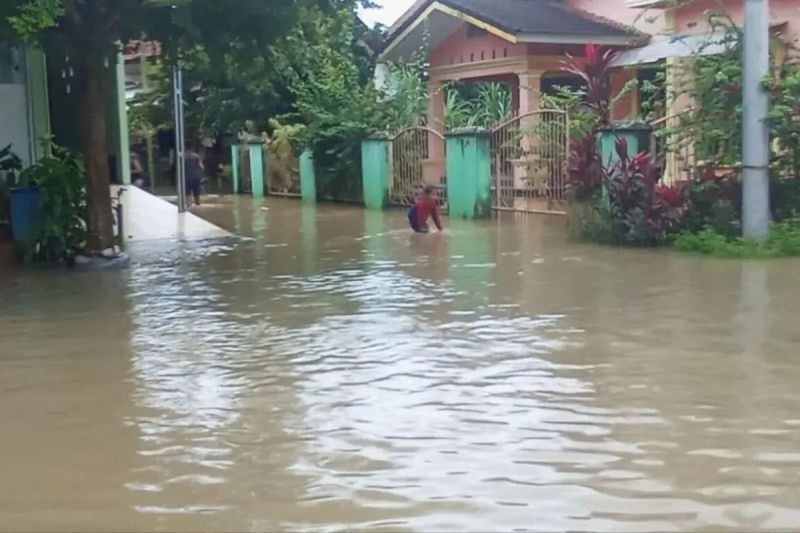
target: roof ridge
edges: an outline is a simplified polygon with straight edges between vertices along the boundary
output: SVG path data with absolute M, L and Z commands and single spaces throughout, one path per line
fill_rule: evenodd
M 585 18 L 588 20 L 602 24 L 624 31 L 628 32 L 632 35 L 645 36 L 650 35 L 639 30 L 633 26 L 617 21 L 587 10 L 573 6 L 557 0 L 552 3 L 552 6 Z

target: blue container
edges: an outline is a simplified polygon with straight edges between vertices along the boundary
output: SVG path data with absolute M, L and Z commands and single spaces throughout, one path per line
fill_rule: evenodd
M 39 190 L 33 187 L 24 187 L 10 190 L 10 201 L 11 207 L 10 211 L 13 237 L 14 241 L 22 244 L 27 243 L 34 239 L 43 221 L 43 216 L 41 204 L 41 199 Z

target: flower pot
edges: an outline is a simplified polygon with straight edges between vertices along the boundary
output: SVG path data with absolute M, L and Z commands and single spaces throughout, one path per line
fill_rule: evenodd
M 11 189 L 10 199 L 11 207 L 10 211 L 11 225 L 14 242 L 22 244 L 29 243 L 34 239 L 43 221 L 43 215 L 41 205 L 41 197 L 38 189 L 31 187 Z

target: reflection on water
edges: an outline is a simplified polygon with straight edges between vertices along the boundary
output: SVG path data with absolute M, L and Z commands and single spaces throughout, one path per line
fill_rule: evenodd
M 124 274 L 75 275 L 59 272 L 14 273 L 1 281 L 0 420 L 0 529 L 9 530 L 176 530 L 376 529 L 381 530 L 641 530 L 793 528 L 800 522 L 796 485 L 800 474 L 800 370 L 795 305 L 800 293 L 795 277 L 800 263 L 712 261 L 655 251 L 626 251 L 565 243 L 559 220 L 502 218 L 491 222 L 452 222 L 445 235 L 414 236 L 405 227 L 404 214 L 269 200 L 264 205 L 241 197 L 204 206 L 205 215 L 243 236 L 226 242 L 137 244 L 135 268 Z

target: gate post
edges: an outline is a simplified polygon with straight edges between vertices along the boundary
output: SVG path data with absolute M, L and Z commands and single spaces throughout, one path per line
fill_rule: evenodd
M 313 153 L 307 149 L 301 154 L 299 163 L 301 190 L 301 196 L 304 203 L 316 203 L 317 199 L 316 184 L 316 180 L 313 157 Z
M 386 135 L 375 135 L 362 142 L 362 170 L 364 203 L 368 209 L 380 210 L 387 207 L 390 190 L 390 151 L 391 141 Z
M 491 217 L 492 207 L 491 144 L 489 131 L 482 128 L 463 128 L 448 132 L 446 137 L 447 145 L 447 183 L 448 205 L 450 216 L 470 219 Z
M 232 180 L 233 194 L 240 194 L 241 190 L 240 186 L 241 170 L 240 164 L 241 146 L 240 144 L 231 144 L 231 160 Z
M 260 143 L 249 143 L 250 172 L 251 178 L 251 188 L 252 196 L 256 198 L 264 198 L 264 154 L 263 145 Z

